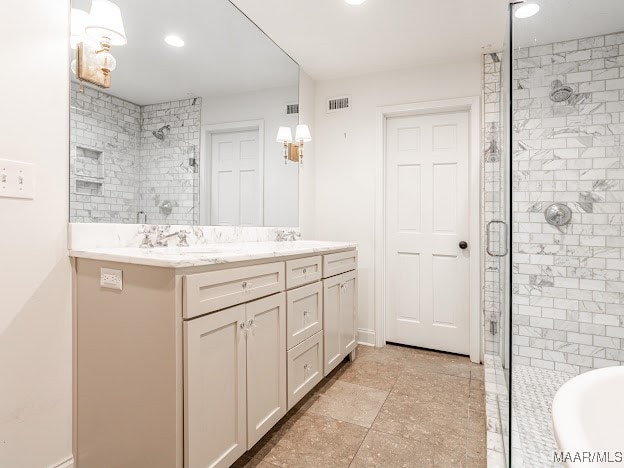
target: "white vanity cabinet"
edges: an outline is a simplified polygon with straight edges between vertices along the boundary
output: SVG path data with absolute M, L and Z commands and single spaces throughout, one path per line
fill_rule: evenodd
M 171 266 L 139 263 L 153 261 L 156 250 L 129 263 L 121 259 L 79 257 L 74 259 L 74 327 L 75 331 L 74 440 L 76 466 L 83 468 L 106 466 L 148 466 L 152 468 L 185 468 L 228 467 L 251 448 L 294 406 L 356 347 L 357 291 L 357 252 L 352 245 L 339 244 L 297 253 L 285 255 L 283 243 L 265 257 L 230 262 L 189 265 L 188 256 Z M 122 270 L 123 290 L 106 289 L 101 286 L 102 269 Z
M 210 314 L 185 322 L 185 434 L 186 467 L 229 466 L 260 439 L 286 412 L 286 314 L 285 293 L 280 293 L 272 296 Z
M 355 350 L 357 343 L 357 271 L 353 270 L 323 279 L 323 313 L 324 335 L 324 375 L 327 376 L 344 358 Z

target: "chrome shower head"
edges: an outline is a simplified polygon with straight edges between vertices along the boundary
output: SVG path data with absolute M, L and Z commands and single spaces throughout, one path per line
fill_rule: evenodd
M 573 89 L 569 86 L 563 84 L 560 80 L 556 80 L 551 83 L 550 99 L 554 102 L 564 102 L 568 100 L 573 94 Z
M 157 130 L 152 131 L 153 136 L 160 140 L 164 140 L 165 139 L 165 135 L 164 130 L 170 130 L 170 125 L 165 125 L 163 126 Z

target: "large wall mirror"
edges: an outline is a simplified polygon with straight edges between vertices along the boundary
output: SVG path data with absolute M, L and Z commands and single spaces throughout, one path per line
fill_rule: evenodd
M 72 58 L 70 120 L 70 222 L 272 226 L 298 226 L 298 176 L 300 164 L 276 139 L 280 127 L 295 129 L 298 123 L 298 65 L 231 3 L 225 0 L 72 0 Z

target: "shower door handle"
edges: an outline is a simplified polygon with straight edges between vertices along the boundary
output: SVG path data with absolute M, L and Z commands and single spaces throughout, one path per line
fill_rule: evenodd
M 486 248 L 488 255 L 495 257 L 504 257 L 508 254 L 507 237 L 507 225 L 504 221 L 500 220 L 493 220 L 487 223 L 486 232 Z M 498 253 L 492 252 L 490 248 L 491 226 L 495 224 L 500 224 L 504 229 L 504 242 L 503 240 L 504 248 L 504 253 Z

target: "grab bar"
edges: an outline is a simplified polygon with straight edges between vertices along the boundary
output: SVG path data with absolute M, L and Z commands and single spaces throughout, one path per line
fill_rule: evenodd
M 509 252 L 507 242 L 507 223 L 501 220 L 493 220 L 487 223 L 486 232 L 486 250 L 489 255 L 493 257 L 505 257 Z M 490 249 L 490 235 L 491 229 L 490 229 L 493 224 L 500 224 L 504 227 L 505 231 L 504 242 L 503 240 L 504 248 L 504 253 L 501 254 L 497 253 L 493 253 Z

